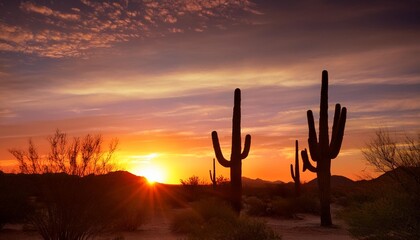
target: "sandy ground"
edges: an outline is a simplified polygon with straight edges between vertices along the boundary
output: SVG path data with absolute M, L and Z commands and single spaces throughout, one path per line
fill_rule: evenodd
M 345 223 L 336 218 L 333 218 L 335 226 L 331 228 L 321 228 L 319 225 L 319 217 L 317 216 L 305 214 L 300 214 L 297 219 L 289 219 L 259 218 L 267 223 L 272 228 L 281 235 L 283 240 L 307 240 L 311 239 L 328 240 L 349 240 L 353 239 L 345 228 Z M 170 220 L 173 213 L 159 213 L 150 218 L 147 223 L 141 226 L 137 231 L 117 233 L 111 235 L 103 236 L 102 240 L 135 240 L 139 239 L 150 240 L 171 240 L 182 239 L 183 235 L 176 235 L 171 233 L 169 227 Z M 35 232 L 23 232 L 20 225 L 6 225 L 4 230 L 0 231 L 0 239 L 33 240 L 43 239 Z
M 320 227 L 320 220 L 318 216 L 303 214 L 297 216 L 302 219 L 291 220 L 287 220 L 268 218 L 262 218 L 270 227 L 281 235 L 283 240 L 308 240 L 312 239 L 323 240 L 349 240 L 353 239 L 345 228 L 343 222 L 334 218 L 333 220 L 335 224 L 332 228 L 324 228 Z

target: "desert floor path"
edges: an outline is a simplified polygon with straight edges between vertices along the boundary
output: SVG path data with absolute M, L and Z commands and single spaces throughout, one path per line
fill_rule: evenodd
M 170 223 L 172 218 L 175 213 L 182 210 L 177 209 L 173 210 L 168 210 L 164 212 L 161 211 L 157 212 L 147 220 L 147 222 L 138 228 L 138 230 L 131 232 L 125 232 L 121 233 L 125 240 L 135 240 L 139 239 L 150 240 L 156 240 L 160 239 L 165 240 L 172 240 L 181 239 L 184 237 L 181 235 L 177 235 L 172 233 L 170 229 Z
M 264 218 L 258 218 L 265 222 L 275 231 L 281 235 L 283 240 L 333 240 L 354 240 L 346 229 L 346 224 L 334 215 L 333 220 L 335 224 L 334 227 L 328 228 L 320 227 L 320 220 L 319 216 L 308 214 L 299 214 L 297 219 L 285 219 L 262 217 Z M 140 227 L 139 230 L 132 232 L 127 232 L 121 233 L 125 240 L 134 240 L 139 238 L 149 240 L 166 239 L 170 240 L 175 239 L 182 239 L 186 236 L 172 234 L 170 230 L 170 224 L 171 218 L 176 211 L 182 211 L 186 209 L 179 209 L 177 210 L 171 210 L 167 213 L 160 213 L 151 218 L 149 222 Z M 332 211 L 336 212 L 335 207 Z
M 271 218 L 260 218 L 264 221 L 274 230 L 281 235 L 283 240 L 314 240 L 312 239 L 321 240 L 351 240 L 353 239 L 348 232 L 344 227 L 345 224 L 341 221 L 336 219 L 332 219 L 335 223 L 334 227 L 328 228 L 320 227 L 320 221 L 319 216 L 304 214 L 300 214 L 297 216 L 301 219 L 292 219 L 288 220 Z
M 262 217 L 258 218 L 266 222 L 271 228 L 282 236 L 282 240 L 353 240 L 353 239 L 345 228 L 346 226 L 344 222 L 336 217 L 333 217 L 333 219 L 335 226 L 331 228 L 326 228 L 320 227 L 320 220 L 318 216 L 307 214 L 298 214 L 298 219 L 286 219 Z M 139 227 L 136 231 L 115 233 L 110 235 L 106 235 L 97 239 L 108 240 L 118 239 L 131 240 L 135 240 L 139 239 L 148 240 L 170 240 L 185 239 L 185 236 L 173 234 L 170 230 L 170 222 L 174 213 L 185 210 L 186 209 L 171 209 L 164 212 L 159 212 L 148 218 L 146 223 Z M 0 240 L 5 239 L 11 239 L 34 240 L 43 239 L 35 232 L 22 232 L 20 225 L 7 225 L 5 230 L 0 231 Z

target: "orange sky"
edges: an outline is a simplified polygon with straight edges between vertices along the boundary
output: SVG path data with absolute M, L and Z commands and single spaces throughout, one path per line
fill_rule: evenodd
M 106 140 L 117 137 L 120 143 L 116 158 L 127 170 L 137 173 L 161 171 L 163 182 L 175 183 L 192 175 L 197 175 L 208 181 L 214 155 L 210 135 L 213 130 L 218 130 L 223 152 L 226 157 L 230 155 L 233 90 L 238 87 L 242 89 L 242 135 L 252 134 L 251 154 L 243 161 L 243 176 L 273 180 L 291 181 L 289 165 L 294 162 L 294 141 L 299 139 L 301 148 L 307 148 L 306 110 L 312 109 L 318 120 L 321 71 L 326 68 L 330 74 L 329 117 L 331 126 L 333 105 L 338 102 L 349 109 L 344 140 L 340 154 L 332 163 L 332 173 L 356 179 L 370 175 L 377 176 L 364 163 L 360 150 L 378 127 L 386 127 L 397 133 L 414 134 L 420 132 L 420 71 L 418 67 L 420 60 L 419 3 L 415 1 L 355 1 L 351 3 L 322 1 L 260 1 L 238 0 L 216 1 L 152 1 L 147 3 L 127 0 L 109 2 L 88 0 L 75 1 L 7 1 L 0 4 L 0 169 L 10 171 L 15 163 L 8 149 L 16 147 L 25 147 L 29 138 L 33 139 L 40 152 L 47 153 L 46 138 L 58 128 L 72 136 L 81 136 L 90 133 L 101 133 Z M 302 181 L 308 181 L 315 177 L 313 173 L 302 173 Z M 229 175 L 228 170 L 217 165 L 218 174 Z

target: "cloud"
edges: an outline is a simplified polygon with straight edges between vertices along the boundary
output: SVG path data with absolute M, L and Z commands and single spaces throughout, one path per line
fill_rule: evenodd
M 32 40 L 34 36 L 33 35 L 30 31 L 24 29 L 24 28 L 17 26 L 10 25 L 2 22 L 0 22 L 0 39 L 4 41 L 3 44 L 9 46 L 9 47 L 13 47 L 16 45 L 23 47 L 22 45 L 27 41 L 28 41 Z
M 45 5 L 28 1 L 22 2 L 18 7 L 10 10 L 21 17 L 18 22 L 27 22 L 23 24 L 17 24 L 10 19 L 4 17 L 0 24 L 0 51 L 9 52 L 18 52 L 50 58 L 77 57 L 87 58 L 91 50 L 99 48 L 108 48 L 118 43 L 122 43 L 135 39 L 141 39 L 188 31 L 204 31 L 214 21 L 218 21 L 223 24 L 231 24 L 241 20 L 233 15 L 238 11 L 251 13 L 252 4 L 247 0 L 211 1 L 194 1 L 184 0 L 151 2 L 118 0 L 110 2 L 106 1 L 81 0 L 81 5 L 74 2 L 69 2 Z M 65 11 L 55 10 L 59 7 Z
M 55 11 L 45 6 L 40 6 L 35 4 L 31 2 L 22 2 L 20 6 L 21 9 L 27 12 L 32 12 L 47 16 L 51 16 L 59 18 L 65 20 L 70 20 L 74 21 L 80 19 L 80 16 L 76 14 L 72 13 L 64 13 L 57 11 Z

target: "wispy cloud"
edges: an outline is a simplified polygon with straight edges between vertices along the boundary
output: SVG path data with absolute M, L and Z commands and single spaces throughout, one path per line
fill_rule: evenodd
M 20 8 L 24 11 L 31 13 L 31 12 L 40 14 L 46 16 L 51 16 L 64 20 L 78 20 L 80 19 L 80 15 L 72 13 L 63 13 L 59 11 L 55 11 L 48 7 L 44 6 L 37 5 L 31 2 L 23 2 L 20 6 Z
M 0 23 L 0 51 L 19 52 L 52 58 L 73 57 L 87 57 L 88 51 L 97 48 L 107 48 L 117 43 L 129 41 L 131 39 L 140 39 L 157 36 L 188 31 L 204 31 L 212 25 L 211 20 L 219 20 L 221 25 L 234 23 L 241 20 L 233 15 L 238 11 L 253 13 L 258 13 L 253 9 L 253 5 L 249 0 L 199 1 L 180 0 L 172 1 L 134 1 L 122 0 L 107 2 L 109 1 L 80 0 L 82 1 L 66 2 L 62 4 L 50 4 L 51 6 L 43 5 L 29 1 L 25 1 L 20 4 L 18 9 L 11 7 L 9 14 L 14 14 L 22 16 L 22 20 L 28 20 L 25 24 L 14 25 L 11 20 L 4 17 Z M 63 10 L 54 9 L 59 8 Z

